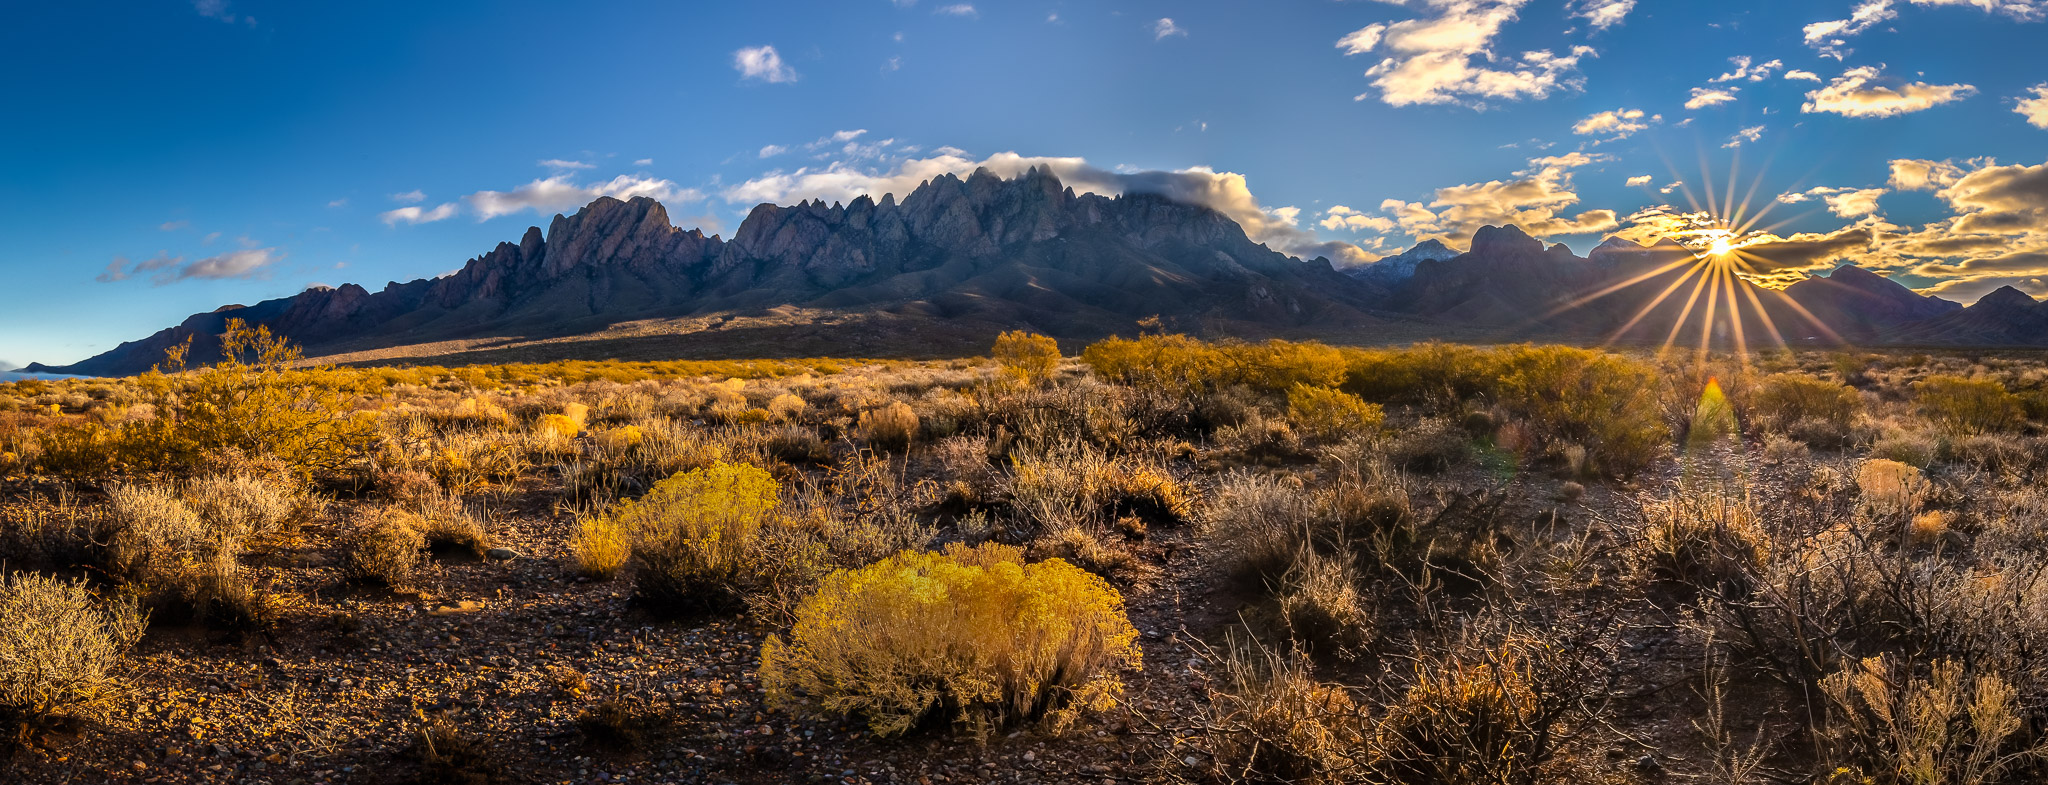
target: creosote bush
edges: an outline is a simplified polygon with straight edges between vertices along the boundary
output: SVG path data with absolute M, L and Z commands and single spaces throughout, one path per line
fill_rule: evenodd
M 879 449 L 901 450 L 909 446 L 917 434 L 920 423 L 918 415 L 908 404 L 897 401 L 886 406 L 862 412 L 858 418 L 857 428 L 864 440 Z
M 2024 408 L 2019 398 L 2006 390 L 2003 385 L 1993 380 L 1942 375 L 1929 377 L 1914 384 L 1915 402 L 1923 415 L 1951 436 L 1962 436 L 2009 429 L 2017 426 L 2024 418 Z
M 1055 731 L 1072 723 L 1081 712 L 1111 708 L 1123 691 L 1119 671 L 1138 666 L 1137 633 L 1125 616 L 1121 596 L 1101 579 L 1056 558 L 1028 565 L 1017 548 L 986 543 L 976 548 L 953 546 L 943 553 L 904 552 L 863 568 L 834 572 L 798 607 L 788 636 L 772 636 L 762 650 L 761 681 L 772 705 L 820 716 L 861 715 L 878 735 L 900 735 L 929 719 L 947 721 L 978 732 L 1033 718 L 1049 718 Z

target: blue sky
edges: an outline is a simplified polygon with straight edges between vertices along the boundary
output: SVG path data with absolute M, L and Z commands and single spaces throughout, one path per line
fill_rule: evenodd
M 1277 249 L 1358 264 L 1435 236 L 1459 246 L 1478 224 L 1512 222 L 1583 252 L 1605 235 L 1720 232 L 1755 254 L 1758 280 L 1781 283 L 1842 261 L 1859 261 L 1917 287 L 1967 302 L 2000 284 L 2048 294 L 2048 107 L 2047 0 L 1834 0 L 1686 3 L 1619 0 L 1274 0 L 1270 2 L 980 2 L 853 0 L 807 3 L 284 2 L 271 0 L 78 1 L 19 8 L 0 37 L 11 122 L 0 123 L 0 217 L 10 239 L 0 259 L 11 297 L 0 313 L 0 361 L 70 362 L 221 305 L 289 295 L 313 283 L 369 285 L 436 275 L 602 193 L 657 195 L 676 223 L 728 234 L 754 203 L 903 189 L 937 172 L 1046 164 L 1093 190 L 1158 189 L 1217 206 Z

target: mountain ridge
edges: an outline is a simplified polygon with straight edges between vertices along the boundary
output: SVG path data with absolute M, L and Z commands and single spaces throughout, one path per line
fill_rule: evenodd
M 264 325 L 304 346 L 311 357 L 418 358 L 523 345 L 538 359 L 630 338 L 636 356 L 760 356 L 764 352 L 862 355 L 978 351 L 1000 330 L 1024 328 L 1080 342 L 1132 331 L 1139 320 L 1156 315 L 1174 329 L 1217 335 L 1436 337 L 1459 330 L 1485 340 L 1581 339 L 1614 342 L 1743 342 L 1760 349 L 1776 335 L 1793 344 L 2048 345 L 2048 307 L 2013 289 L 1968 306 L 1916 293 L 1885 277 L 1848 264 L 1776 292 L 1728 274 L 1702 288 L 1708 269 L 1692 251 L 1666 238 L 1648 246 L 1611 236 L 1581 258 L 1563 243 L 1547 244 L 1512 225 L 1481 227 L 1464 252 L 1430 239 L 1403 253 L 1339 272 L 1323 258 L 1301 261 L 1252 241 L 1235 221 L 1212 209 L 1150 194 L 1078 194 L 1048 171 L 1035 168 L 1007 181 L 982 168 L 964 179 L 948 173 L 924 182 L 906 196 L 756 205 L 729 239 L 671 225 L 665 207 L 650 198 L 601 198 L 472 258 L 451 274 L 368 289 L 353 283 L 193 315 L 174 326 L 68 366 L 29 365 L 28 371 L 115 376 L 153 367 L 169 348 L 191 339 L 193 362 L 211 361 L 230 318 Z

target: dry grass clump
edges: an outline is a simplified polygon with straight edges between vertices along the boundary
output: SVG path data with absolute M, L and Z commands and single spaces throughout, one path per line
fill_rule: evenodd
M 1123 688 L 1117 672 L 1138 665 L 1137 633 L 1125 616 L 1120 595 L 1102 579 L 1057 559 L 1027 565 L 1016 548 L 990 544 L 973 548 L 951 547 L 944 554 L 905 552 L 863 568 L 833 573 L 798 607 L 788 637 L 772 636 L 762 649 L 761 681 L 772 705 L 821 716 L 861 715 L 879 735 L 900 735 L 928 720 L 947 721 L 979 732 L 1021 721 L 1047 717 L 1056 731 L 1069 725 L 1083 712 L 1113 707 Z
M 900 450 L 907 449 L 918 433 L 920 422 L 918 415 L 909 404 L 896 400 L 886 406 L 861 412 L 858 418 L 856 429 L 861 439 L 868 444 L 878 449 L 889 450 Z
M 1222 679 L 1207 690 L 1208 709 L 1202 725 L 1210 775 L 1223 782 L 1324 785 L 1363 781 L 1373 761 L 1367 742 L 1371 718 L 1346 687 L 1316 680 L 1306 659 L 1298 653 L 1290 656 L 1256 643 L 1234 639 L 1222 660 Z
M 1925 501 L 1930 489 L 1920 470 L 1902 462 L 1881 458 L 1864 461 L 1857 469 L 1856 482 L 1861 492 L 1864 509 L 1874 517 L 1909 516 L 1917 512 Z
M 100 605 L 82 584 L 18 572 L 0 576 L 0 728 L 17 725 L 23 731 L 61 717 L 91 717 L 123 693 L 118 677 L 124 653 L 142 634 L 144 622 L 136 608 L 126 605 Z

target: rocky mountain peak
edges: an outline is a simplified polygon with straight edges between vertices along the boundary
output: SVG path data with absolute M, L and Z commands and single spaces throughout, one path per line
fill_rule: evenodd
M 2040 302 L 2032 296 L 2007 284 L 1983 296 L 1971 307 L 1981 309 L 2034 309 Z
M 1469 253 L 1479 256 L 1492 257 L 1526 256 L 1540 254 L 1546 250 L 1544 244 L 1515 225 L 1497 226 L 1480 227 L 1473 236 Z

